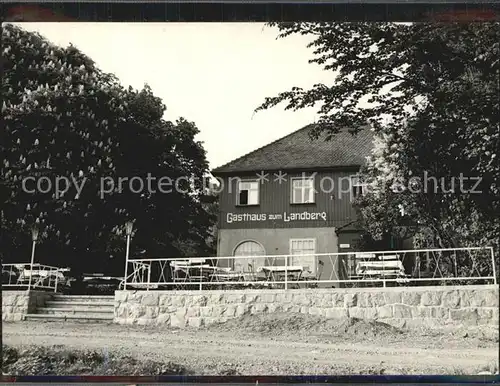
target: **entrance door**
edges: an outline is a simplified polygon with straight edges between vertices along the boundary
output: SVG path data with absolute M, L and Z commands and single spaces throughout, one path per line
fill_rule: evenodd
M 340 253 L 355 252 L 359 252 L 359 234 L 356 232 L 352 232 L 347 231 L 343 232 L 339 232 L 338 236 L 339 250 Z M 347 279 L 352 276 L 356 276 L 356 265 L 357 263 L 356 254 L 351 254 L 349 255 L 342 255 L 339 259 L 339 268 L 338 266 L 339 274 L 341 279 Z
M 315 275 L 317 270 L 315 253 L 316 253 L 316 239 L 290 239 L 290 255 L 292 255 L 290 265 L 298 266 L 302 266 L 304 269 L 304 271 L 309 271 Z
M 250 257 L 255 256 L 265 256 L 265 251 L 262 245 L 254 241 L 246 241 L 239 244 L 236 248 L 233 254 L 235 256 L 248 256 Z M 258 267 L 265 265 L 265 258 L 256 258 L 252 259 L 234 259 L 234 270 L 241 272 L 249 272 L 250 270 L 249 264 L 252 264 L 253 270 L 251 271 L 255 272 Z

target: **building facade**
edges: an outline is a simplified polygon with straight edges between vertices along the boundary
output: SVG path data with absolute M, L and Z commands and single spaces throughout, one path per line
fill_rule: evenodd
M 339 268 L 332 266 L 330 259 L 317 259 L 310 254 L 345 252 L 355 251 L 360 232 L 352 226 L 356 219 L 356 214 L 352 204 L 352 199 L 363 191 L 357 173 L 369 154 L 373 145 L 372 131 L 366 129 L 355 135 L 343 130 L 327 142 L 322 138 L 315 140 L 309 139 L 310 125 L 291 134 L 216 169 L 212 173 L 221 181 L 220 205 L 217 252 L 218 256 L 254 256 L 253 262 L 255 266 L 271 264 L 262 256 L 291 255 L 287 264 L 302 266 L 314 275 L 320 271 L 318 265 L 322 265 L 321 270 L 328 277 Z M 273 257 L 273 265 L 284 264 L 285 257 Z M 238 260 L 227 263 L 240 270 L 245 267 L 238 267 Z

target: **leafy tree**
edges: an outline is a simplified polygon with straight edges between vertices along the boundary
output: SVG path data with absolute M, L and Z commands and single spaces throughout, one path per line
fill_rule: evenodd
M 370 192 L 358 201 L 362 223 L 376 240 L 390 234 L 407 238 L 417 231 L 427 245 L 445 246 L 492 245 L 498 250 L 500 199 L 500 170 L 499 153 L 500 145 L 499 110 L 499 54 L 500 28 L 498 23 L 445 24 L 433 23 L 402 24 L 386 23 L 272 23 L 279 28 L 281 38 L 296 34 L 312 36 L 313 59 L 309 60 L 332 74 L 332 84 L 317 84 L 307 91 L 297 87 L 266 99 L 256 111 L 271 108 L 285 101 L 285 108 L 294 110 L 319 105 L 320 118 L 311 135 L 332 140 L 340 128 L 348 127 L 355 133 L 370 125 L 379 141 L 363 173 L 369 184 Z M 470 178 L 481 177 L 480 193 L 471 192 L 475 184 Z M 468 178 L 461 190 L 459 184 L 460 176 Z M 455 180 L 455 189 L 451 191 L 452 176 Z M 431 177 L 437 178 L 437 189 Z M 425 175 L 430 179 L 425 187 Z
M 147 85 L 141 92 L 130 92 L 129 107 L 135 120 L 129 120 L 126 128 L 120 133 L 121 155 L 117 157 L 117 172 L 125 181 L 120 194 L 111 203 L 116 207 L 126 207 L 131 217 L 135 218 L 138 231 L 134 238 L 134 247 L 140 250 L 146 249 L 148 255 L 159 256 L 176 256 L 183 253 L 177 246 L 178 239 L 191 244 L 197 249 L 196 254 L 202 254 L 206 247 L 205 239 L 215 219 L 208 213 L 201 203 L 205 195 L 202 185 L 208 166 L 202 144 L 193 139 L 199 133 L 194 123 L 182 119 L 175 123 L 161 120 L 165 109 L 160 100 L 154 96 Z M 123 230 L 116 226 L 115 231 L 119 243 L 123 238 Z M 142 190 L 137 176 L 144 181 Z
M 212 219 L 217 219 L 219 214 L 220 209 L 219 202 L 219 194 L 218 192 L 219 186 L 215 184 L 208 184 L 208 187 L 206 197 L 204 201 L 204 206 L 206 211 L 210 214 Z M 215 255 L 217 251 L 218 231 L 217 220 L 212 225 L 209 232 L 206 242 L 208 248 L 207 255 Z
M 200 184 L 190 184 L 190 180 L 200 181 L 209 169 L 202 144 L 193 139 L 199 131 L 194 124 L 183 119 L 173 123 L 162 119 L 166 108 L 147 85 L 142 91 L 122 88 L 115 76 L 101 72 L 90 59 L 72 46 L 65 48 L 57 47 L 38 35 L 7 24 L 2 30 L 4 65 L 4 75 L 2 81 L 4 129 L 0 141 L 3 162 L 0 171 L 0 184 L 2 188 L 1 257 L 10 261 L 26 261 L 29 254 L 30 228 L 36 226 L 41 229 L 37 260 L 46 263 L 71 266 L 84 270 L 110 270 L 123 273 L 124 223 L 132 218 L 135 223 L 132 257 L 136 251 L 146 250 L 148 254 L 169 255 L 178 253 L 173 241 L 179 238 L 189 240 L 202 248 L 214 220 L 199 202 L 204 193 Z M 136 193 L 130 190 L 130 178 L 137 177 L 145 181 L 149 173 L 152 177 L 187 178 L 179 185 L 183 191 L 173 188 L 171 192 L 162 194 L 154 180 Z M 71 183 L 61 196 L 48 189 L 48 181 L 54 186 L 56 179 L 64 177 Z M 34 182 L 45 176 L 46 180 L 40 187 L 45 193 L 36 188 Z M 113 181 L 113 185 L 102 189 L 102 181 Z M 121 190 L 119 185 L 120 177 L 123 181 Z M 139 184 L 131 189 L 137 192 Z
M 9 192 L 7 201 L 3 207 L 3 215 L 7 225 L 1 232 L 10 235 L 13 243 L 2 248 L 3 253 L 22 254 L 29 229 L 35 225 L 41 228 L 41 241 L 52 239 L 51 247 L 58 246 L 61 253 L 75 252 L 74 248 L 86 251 L 89 233 L 90 214 L 96 213 L 89 200 L 97 196 L 99 179 L 113 173 L 112 148 L 118 145 L 112 141 L 111 131 L 117 130 L 120 116 L 110 113 L 112 108 L 120 104 L 121 91 L 110 76 L 101 73 L 90 60 L 73 47 L 62 49 L 52 45 L 38 35 L 8 25 L 3 28 L 4 75 L 2 81 L 2 91 L 4 98 L 2 109 L 5 127 L 1 143 L 4 162 L 1 172 L 2 182 Z M 57 178 L 65 177 L 73 185 L 58 198 L 53 190 L 43 194 L 33 183 L 35 179 L 39 180 L 45 176 L 53 185 Z M 84 196 L 78 197 L 74 184 L 81 184 L 86 177 L 93 177 L 85 185 Z M 102 222 L 102 228 L 91 230 L 104 233 L 106 225 Z M 24 187 L 37 193 L 27 192 L 22 185 L 27 181 Z M 45 190 L 49 182 L 39 187 Z

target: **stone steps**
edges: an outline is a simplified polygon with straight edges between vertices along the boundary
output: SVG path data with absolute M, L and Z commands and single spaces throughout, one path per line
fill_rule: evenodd
M 26 314 L 25 320 L 31 320 L 61 321 L 68 320 L 87 322 L 110 321 L 114 320 L 114 296 L 69 295 L 53 295 L 50 300 L 47 300 L 43 306 L 37 306 L 35 313 Z
M 100 295 L 61 295 L 57 294 L 53 296 L 52 300 L 55 301 L 61 301 L 82 302 L 114 302 L 114 296 L 112 295 L 108 296 Z
M 113 308 L 114 306 L 114 302 L 80 302 L 74 301 L 76 302 L 66 301 L 48 301 L 44 304 L 48 307 L 55 308 L 60 308 L 83 307 L 90 307 L 94 308 L 105 307 L 109 307 Z
M 58 308 L 60 307 L 52 308 L 48 307 L 45 307 L 37 309 L 37 314 L 45 314 L 60 315 L 69 314 L 73 315 L 84 314 L 101 314 L 108 315 L 114 312 L 114 308 L 106 308 L 108 309 L 100 308 L 88 308 L 90 307 L 84 308 Z
M 25 320 L 34 320 L 57 321 L 61 321 L 72 320 L 80 322 L 87 322 L 108 321 L 113 321 L 115 315 L 109 315 L 97 316 L 93 314 L 75 315 L 66 314 L 64 315 L 37 314 L 36 314 L 28 314 L 25 316 Z

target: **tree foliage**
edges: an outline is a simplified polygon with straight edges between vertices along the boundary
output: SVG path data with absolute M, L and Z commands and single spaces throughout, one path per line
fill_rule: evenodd
M 65 48 L 55 46 L 36 33 L 27 32 L 15 26 L 5 25 L 2 32 L 4 61 L 2 85 L 4 129 L 0 138 L 0 149 L 3 161 L 0 172 L 2 192 L 1 253 L 6 260 L 26 261 L 29 254 L 30 227 L 37 226 L 41 230 L 37 259 L 46 263 L 75 266 L 82 265 L 87 269 L 102 270 L 112 266 L 119 272 L 123 270 L 123 257 L 124 235 L 123 223 L 134 219 L 135 228 L 132 248 L 156 255 L 174 255 L 182 252 L 174 246 L 176 240 L 189 240 L 199 252 L 206 250 L 206 240 L 215 219 L 201 203 L 205 193 L 202 182 L 208 168 L 203 145 L 195 140 L 198 130 L 194 123 L 181 119 L 176 122 L 164 121 L 163 116 L 166 108 L 147 85 L 139 91 L 122 87 L 114 76 L 98 69 L 92 60 L 72 46 Z M 164 185 L 163 194 L 158 188 L 158 181 L 162 176 L 180 180 L 177 190 L 173 182 L 170 191 Z M 63 188 L 62 176 L 70 181 L 67 191 L 59 196 L 54 190 L 57 177 Z M 36 182 L 45 177 L 45 182 L 36 188 Z M 136 176 L 135 184 L 129 181 Z
M 311 36 L 313 55 L 310 62 L 321 66 L 332 75 L 330 84 L 318 84 L 307 90 L 297 87 L 266 99 L 256 111 L 270 108 L 284 102 L 285 108 L 295 110 L 319 105 L 320 120 L 311 134 L 314 138 L 324 131 L 329 134 L 328 139 L 335 140 L 334 135 L 341 127 L 350 127 L 354 134 L 370 123 L 377 140 L 373 153 L 363 172 L 370 189 L 358 202 L 363 225 L 376 240 L 391 233 L 401 237 L 426 234 L 424 245 L 446 246 L 493 245 L 498 249 L 500 198 L 499 55 L 500 27 L 498 23 L 445 24 L 433 23 L 400 24 L 388 23 L 272 23 L 280 30 L 279 39 L 295 34 Z M 475 187 L 477 177 L 482 181 Z

